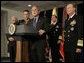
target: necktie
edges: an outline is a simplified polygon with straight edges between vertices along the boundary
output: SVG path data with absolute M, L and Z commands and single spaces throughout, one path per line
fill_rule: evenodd
M 34 18 L 33 23 L 33 27 L 36 28 L 36 18 Z
M 68 21 L 72 19 L 73 18 L 68 18 Z

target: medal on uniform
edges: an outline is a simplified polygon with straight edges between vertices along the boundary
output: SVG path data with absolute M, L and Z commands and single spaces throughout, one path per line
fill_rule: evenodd
M 70 32 L 70 30 L 67 31 Z
M 57 28 L 56 31 L 58 31 Z
M 73 20 L 74 24 L 76 24 L 76 22 L 77 21 Z
M 57 28 L 59 28 L 58 24 L 56 27 Z
M 69 24 L 72 26 L 74 26 L 76 23 L 76 21 L 74 20 Z

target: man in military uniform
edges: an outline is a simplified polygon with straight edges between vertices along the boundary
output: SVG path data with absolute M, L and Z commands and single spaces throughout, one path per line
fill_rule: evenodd
M 57 16 L 56 15 L 52 15 L 51 20 L 52 21 L 53 21 L 52 25 L 51 23 L 49 27 L 50 28 L 48 32 L 49 32 L 48 36 L 49 40 L 48 43 L 49 41 L 49 45 L 51 49 L 52 62 L 60 62 L 59 59 L 60 58 L 59 47 L 60 44 L 58 43 L 59 39 L 59 35 L 61 34 L 61 28 L 60 23 L 57 22 Z
M 67 5 L 66 8 L 67 13 L 69 16 L 69 17 L 65 22 L 65 26 L 64 30 L 65 28 L 64 35 L 64 50 L 65 58 L 65 62 L 75 62 L 75 61 L 77 57 L 76 58 L 76 53 L 78 53 L 82 50 L 81 49 L 77 47 L 77 42 L 82 38 L 81 35 L 81 31 L 80 24 L 79 24 L 81 21 L 82 20 L 80 16 L 76 15 L 76 6 L 73 4 L 71 3 Z
M 24 19 L 20 20 L 19 21 L 20 26 L 22 24 L 29 24 L 30 20 L 29 15 L 30 15 L 28 10 L 24 10 L 23 13 Z

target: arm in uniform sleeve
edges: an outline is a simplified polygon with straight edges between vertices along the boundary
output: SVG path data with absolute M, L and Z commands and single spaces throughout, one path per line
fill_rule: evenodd
M 83 17 L 81 16 L 79 16 L 78 21 L 78 36 L 79 34 L 78 38 L 77 47 L 79 48 L 83 47 Z
M 60 44 L 62 44 L 62 24 L 59 24 L 59 33 L 58 42 L 60 39 Z
M 24 19 L 18 21 L 17 20 L 16 25 L 19 25 L 24 22 Z
M 63 40 L 62 39 L 62 26 L 63 25 L 59 24 L 59 39 Z

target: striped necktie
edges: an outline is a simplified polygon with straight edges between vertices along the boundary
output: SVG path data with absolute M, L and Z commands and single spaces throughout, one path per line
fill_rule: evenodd
M 34 18 L 33 23 L 33 27 L 36 28 L 36 18 Z

